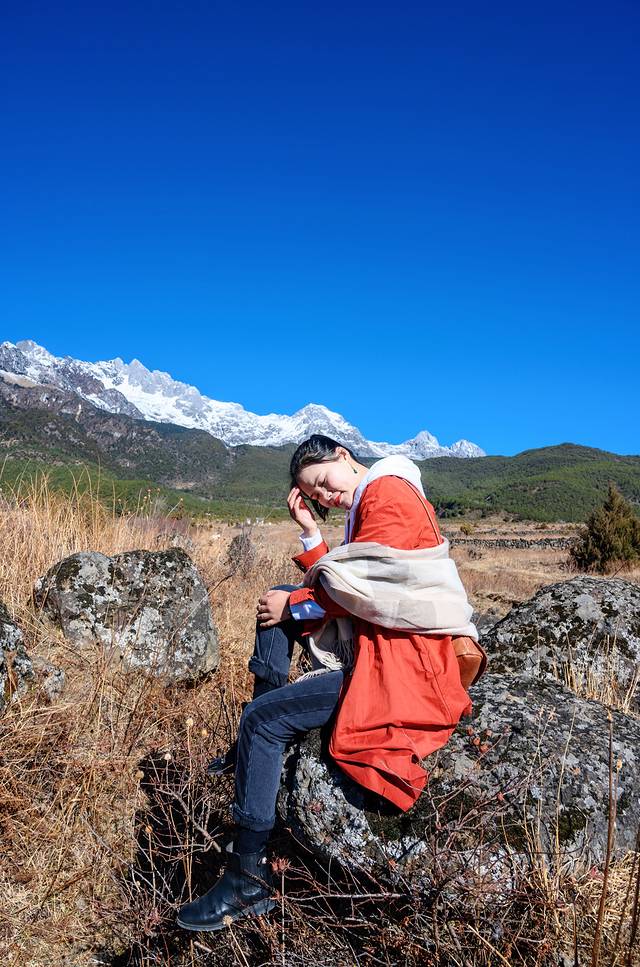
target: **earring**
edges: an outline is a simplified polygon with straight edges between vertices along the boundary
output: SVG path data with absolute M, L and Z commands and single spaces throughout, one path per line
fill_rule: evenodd
M 357 470 L 355 467 L 352 467 L 352 469 L 355 475 L 358 471 Z

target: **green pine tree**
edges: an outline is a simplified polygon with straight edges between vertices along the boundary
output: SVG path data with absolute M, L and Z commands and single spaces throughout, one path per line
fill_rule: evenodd
M 572 563 L 581 570 L 604 573 L 630 566 L 640 559 L 640 520 L 636 515 L 632 506 L 612 482 L 604 503 L 591 514 L 570 552 Z

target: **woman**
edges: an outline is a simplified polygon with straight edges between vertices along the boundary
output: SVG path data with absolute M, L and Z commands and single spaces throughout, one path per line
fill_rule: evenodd
M 212 764 L 215 775 L 236 764 L 236 795 L 233 809 L 236 831 L 226 871 L 205 896 L 180 908 L 178 925 L 191 930 L 218 930 L 237 918 L 265 913 L 274 905 L 265 845 L 275 822 L 275 806 L 285 747 L 310 729 L 326 725 L 335 716 L 329 751 L 342 769 L 359 783 L 405 811 L 416 801 L 428 777 L 420 761 L 447 741 L 461 716 L 472 707 L 465 688 L 481 675 L 487 662 L 470 619 L 471 611 L 431 506 L 423 494 L 419 468 L 405 457 L 386 457 L 369 468 L 360 463 L 350 449 L 323 435 L 314 435 L 298 447 L 291 460 L 290 514 L 302 529 L 303 552 L 293 559 L 305 574 L 304 585 L 273 588 L 258 601 L 256 643 L 249 667 L 255 674 L 254 698 L 243 711 L 235 748 Z M 345 543 L 330 553 L 306 500 L 324 521 L 331 506 L 346 512 Z M 303 642 L 312 659 L 313 671 L 288 684 L 289 665 L 295 641 Z

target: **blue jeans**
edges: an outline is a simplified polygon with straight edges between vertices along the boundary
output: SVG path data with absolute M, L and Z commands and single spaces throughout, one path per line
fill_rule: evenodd
M 288 684 L 288 675 L 294 645 L 302 628 L 300 622 L 290 619 L 265 630 L 257 626 L 254 652 L 249 662 L 249 668 L 256 676 L 255 698 L 244 709 L 239 726 L 236 761 L 235 802 L 232 809 L 233 818 L 239 825 L 257 831 L 271 830 L 275 823 L 275 804 L 281 777 L 283 758 L 286 746 L 310 730 L 325 725 L 330 719 L 336 707 L 343 680 L 343 671 L 329 671 L 305 680 Z M 278 589 L 291 590 L 296 586 L 284 585 Z

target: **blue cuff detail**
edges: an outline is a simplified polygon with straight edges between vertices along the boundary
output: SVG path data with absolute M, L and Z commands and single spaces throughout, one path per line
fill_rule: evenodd
M 296 604 L 290 604 L 289 609 L 293 618 L 297 620 L 306 620 L 322 618 L 327 613 L 317 602 L 308 600 L 300 602 Z

